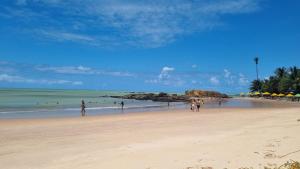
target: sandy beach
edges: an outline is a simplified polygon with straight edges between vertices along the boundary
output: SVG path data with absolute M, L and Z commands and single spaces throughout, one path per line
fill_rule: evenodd
M 193 112 L 182 110 L 167 111 L 163 112 L 135 113 L 77 118 L 0 120 L 0 160 L 1 168 L 10 169 L 68 169 L 72 168 L 97 169 L 101 168 L 106 169 L 195 169 L 204 167 L 221 168 L 229 168 L 251 167 L 259 169 L 265 166 L 272 168 L 291 159 L 300 160 L 300 108 L 239 109 L 235 108 L 221 108 L 219 109 L 203 109 L 199 112 Z

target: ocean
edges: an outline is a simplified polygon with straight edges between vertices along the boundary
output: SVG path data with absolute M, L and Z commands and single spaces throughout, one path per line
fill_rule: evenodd
M 44 89 L 0 89 L 0 119 L 19 118 L 35 118 L 68 117 L 76 117 L 80 116 L 80 107 L 82 98 L 85 102 L 87 107 L 86 110 L 88 116 L 110 114 L 115 114 L 137 112 L 162 111 L 171 109 L 189 109 L 190 107 L 189 103 L 177 102 L 172 102 L 169 107 L 167 102 L 158 102 L 139 100 L 132 100 L 113 98 L 108 96 L 119 96 L 129 94 L 132 92 L 108 91 L 86 90 L 66 90 Z M 208 100 L 201 108 L 263 108 L 278 107 L 295 106 L 284 102 L 272 102 L 255 99 L 238 99 L 235 98 L 231 99 L 224 99 L 221 106 L 219 105 L 217 100 Z M 121 101 L 125 102 L 124 110 L 121 109 Z
M 87 107 L 86 110 L 88 115 L 113 114 L 131 112 L 139 112 L 160 110 L 164 110 L 170 108 L 181 108 L 186 105 L 183 103 L 171 103 L 169 108 L 166 102 L 143 101 L 112 98 L 108 96 L 119 96 L 131 93 L 130 92 L 108 91 L 86 90 L 67 90 L 45 89 L 0 89 L 0 118 L 30 118 L 53 117 L 59 117 L 80 116 L 80 106 L 82 98 L 85 102 Z M 125 102 L 124 111 L 121 110 L 121 101 Z

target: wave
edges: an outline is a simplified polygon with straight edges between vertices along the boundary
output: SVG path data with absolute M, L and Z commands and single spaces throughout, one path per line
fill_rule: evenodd
M 47 112 L 64 111 L 80 111 L 80 108 L 62 108 L 60 109 L 44 109 L 26 110 L 12 110 L 0 111 L 0 114 L 19 113 L 35 113 L 42 112 L 40 113 Z M 154 108 L 158 108 L 167 107 L 164 105 L 134 105 L 130 106 L 124 106 L 124 109 L 143 109 Z M 85 109 L 87 110 L 114 110 L 121 109 L 121 107 L 119 106 L 105 106 L 101 107 L 89 107 Z

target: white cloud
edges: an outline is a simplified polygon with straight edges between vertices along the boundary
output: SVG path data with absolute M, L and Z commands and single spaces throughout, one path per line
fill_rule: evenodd
M 211 84 L 215 85 L 219 85 L 220 83 L 219 79 L 215 76 L 212 76 L 210 79 Z
M 225 78 L 229 78 L 231 74 L 231 73 L 228 69 L 224 69 L 224 76 Z
M 242 86 L 245 86 L 249 84 L 249 80 L 246 78 L 244 74 L 240 73 L 239 74 L 239 79 L 238 83 Z
M 161 72 L 158 77 L 160 81 L 161 80 L 164 80 L 170 78 L 170 73 L 174 71 L 175 69 L 171 67 L 166 67 L 168 66 L 162 68 Z
M 129 73 L 129 72 L 111 71 L 97 70 L 89 67 L 85 67 L 80 65 L 81 66 L 66 66 L 58 67 L 40 66 L 36 66 L 36 70 L 42 71 L 46 71 L 63 74 L 78 74 L 95 75 L 105 75 L 109 76 L 126 77 L 135 77 L 135 74 Z
M 224 69 L 224 76 L 225 80 L 227 83 L 227 84 L 231 85 L 235 83 L 236 79 L 236 76 L 231 73 L 228 69 Z
M 198 65 L 194 64 L 193 63 L 192 68 L 197 68 L 197 66 Z
M 37 30 L 36 33 L 41 34 L 52 39 L 59 41 L 71 41 L 78 42 L 87 43 L 95 45 L 97 45 L 94 38 L 90 36 L 76 33 L 61 32 L 55 31 Z
M 172 74 L 175 70 L 175 68 L 166 66 L 164 67 L 163 67 L 160 73 L 157 77 L 157 78 L 152 79 L 148 80 L 145 80 L 145 83 L 160 84 L 168 86 L 181 86 L 186 83 L 185 82 L 185 81 L 178 76 Z
M 13 17 L 18 17 L 23 24 L 22 27 L 30 31 L 30 21 L 41 24 L 35 26 L 41 35 L 59 41 L 63 41 L 84 42 L 92 45 L 96 44 L 100 46 L 111 45 L 127 45 L 147 47 L 159 47 L 171 43 L 181 37 L 193 33 L 209 30 L 223 24 L 222 15 L 230 15 L 254 12 L 260 9 L 260 0 L 217 0 L 213 1 L 209 0 L 196 1 L 180 0 L 134 0 L 130 1 L 116 0 L 53 0 L 18 0 L 16 2 L 19 6 L 16 8 L 14 4 L 9 8 L 4 8 L 0 14 Z M 32 7 L 37 4 L 44 9 L 43 13 Z M 24 17 L 29 21 L 24 23 Z
M 59 84 L 66 84 L 77 85 L 81 85 L 84 83 L 80 81 L 75 81 L 63 80 L 59 79 L 59 80 L 39 79 L 35 79 L 27 78 L 19 76 L 4 74 L 0 74 L 0 82 L 17 83 L 22 83 L 39 84 L 44 84 L 48 85 Z
M 81 81 L 76 81 L 71 83 L 74 85 L 83 85 L 83 82 Z
M 7 82 L 22 82 L 26 79 L 24 79 L 18 76 L 13 76 L 6 74 L 0 74 L 0 81 Z
M 57 73 L 68 74 L 93 74 L 95 73 L 92 69 L 88 67 L 78 66 L 77 67 L 73 66 L 54 67 L 42 66 L 36 66 L 36 69 L 40 71 L 49 71 Z

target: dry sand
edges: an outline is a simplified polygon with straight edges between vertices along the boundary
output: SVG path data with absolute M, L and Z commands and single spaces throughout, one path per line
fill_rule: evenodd
M 206 109 L 199 112 L 192 112 L 180 110 L 169 112 L 136 113 L 128 114 L 77 118 L 43 119 L 11 120 L 0 120 L 0 168 L 7 169 L 134 169 L 194 169 L 204 167 L 236 169 L 242 167 L 251 167 L 259 169 L 265 166 L 272 167 L 285 162 L 290 159 L 300 160 L 300 112 L 300 108 L 262 109 Z

